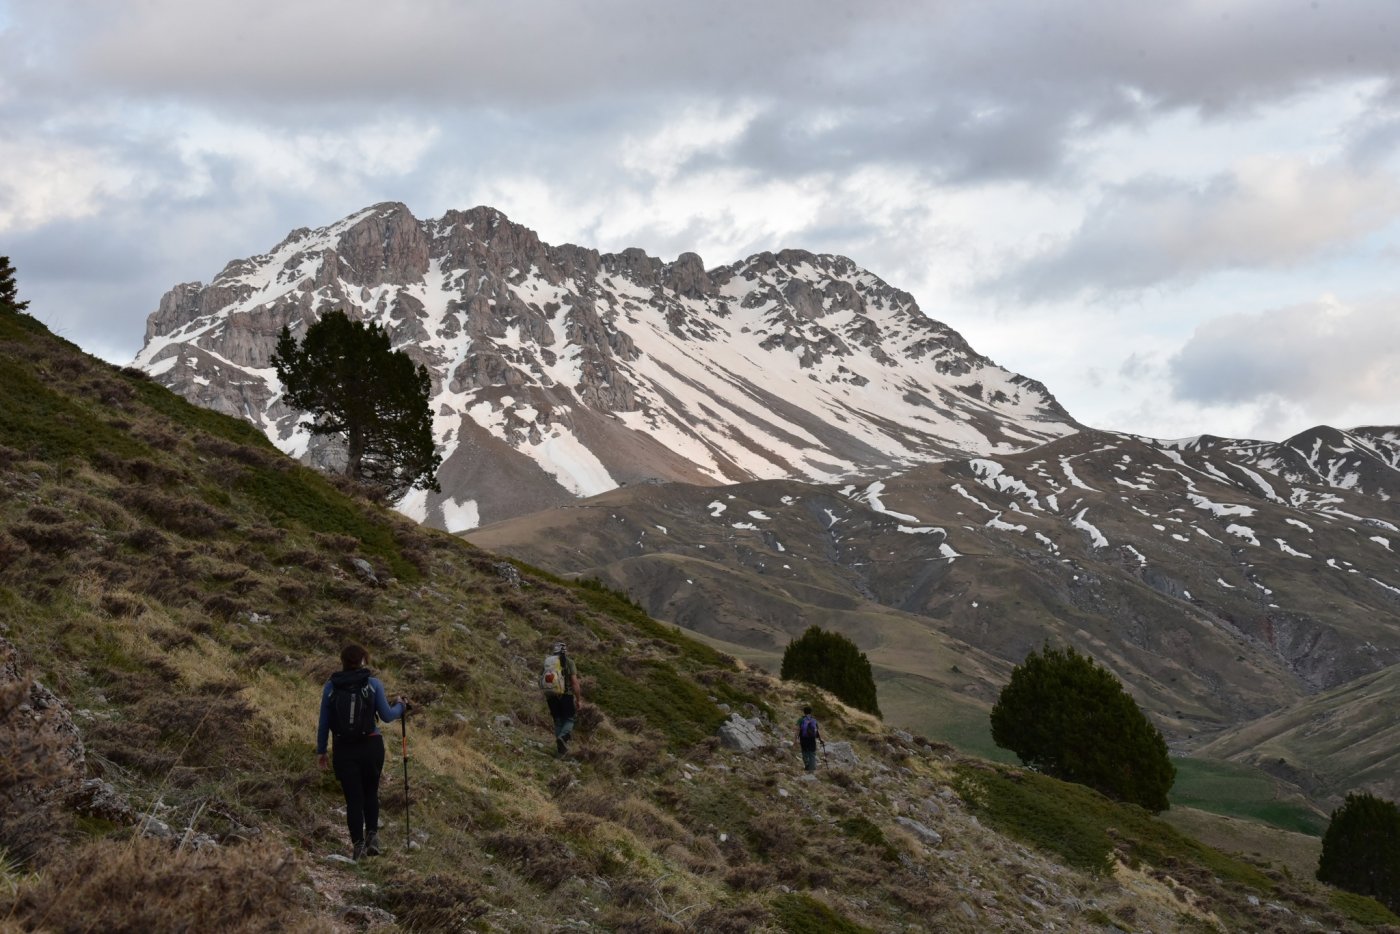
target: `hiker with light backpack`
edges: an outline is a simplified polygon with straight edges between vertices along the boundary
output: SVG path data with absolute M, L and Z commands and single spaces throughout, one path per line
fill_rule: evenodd
M 584 707 L 577 670 L 573 659 L 568 656 L 565 641 L 555 640 L 544 660 L 540 681 L 540 685 L 553 720 L 557 755 L 562 756 L 567 754 L 578 710 Z
M 385 746 L 376 721 L 390 722 L 405 716 L 410 706 L 405 698 L 399 697 L 394 705 L 389 705 L 382 683 L 369 672 L 369 653 L 361 645 L 349 644 L 341 652 L 342 670 L 334 673 L 323 687 L 316 746 L 319 767 L 324 770 L 333 762 L 334 772 L 345 796 L 348 828 L 352 846 L 352 858 L 357 862 L 365 856 L 378 856 L 382 851 L 378 835 L 379 787 L 385 759 Z M 334 735 L 333 757 L 327 756 L 327 742 Z
M 797 726 L 797 735 L 803 759 L 805 771 L 814 772 L 817 767 L 817 753 L 818 743 L 825 747 L 824 739 L 822 739 L 818 722 L 812 714 L 812 709 L 809 705 L 803 708 L 803 716 L 799 720 Z

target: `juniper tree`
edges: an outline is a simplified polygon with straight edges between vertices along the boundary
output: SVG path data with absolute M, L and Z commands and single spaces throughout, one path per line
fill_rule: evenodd
M 15 271 L 8 256 L 0 256 L 0 309 L 16 312 L 22 312 L 27 308 L 29 303 L 18 301 L 15 279 Z
M 1050 776 L 1090 786 L 1109 797 L 1139 805 L 1155 813 L 1169 808 L 1167 796 L 1176 775 L 1162 736 L 1111 672 L 1070 648 L 1059 650 L 1046 647 L 1039 653 L 1033 651 L 1014 670 L 991 712 L 992 736 L 997 745 L 1013 751 L 1025 765 Z
M 797 639 L 789 643 L 784 652 L 780 675 L 785 680 L 800 680 L 828 690 L 846 703 L 858 709 L 880 716 L 871 666 L 867 658 L 851 640 L 837 633 L 825 631 L 813 625 Z
M 388 334 L 381 326 L 350 320 L 342 311 L 332 311 L 310 326 L 300 346 L 283 326 L 272 361 L 282 385 L 286 404 L 314 416 L 302 425 L 316 435 L 344 435 L 347 452 L 345 474 L 379 489 L 393 500 L 414 488 L 440 491 L 435 474 L 442 460 L 435 450 L 429 405 L 430 379 L 424 366 L 415 366 L 405 352 L 392 350 Z
M 1400 810 L 1395 803 L 1364 793 L 1348 794 L 1343 805 L 1334 812 L 1324 837 L 1316 876 L 1319 880 L 1349 891 L 1375 898 L 1393 911 L 1400 911 Z

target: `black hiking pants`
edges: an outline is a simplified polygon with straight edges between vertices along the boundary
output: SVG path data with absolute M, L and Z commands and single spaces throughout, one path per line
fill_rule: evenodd
M 568 739 L 573 730 L 577 712 L 575 698 L 571 693 L 561 695 L 546 695 L 546 701 L 553 720 L 556 739 Z
M 376 833 L 378 828 L 380 780 L 385 760 L 385 749 L 382 736 L 374 735 L 358 741 L 336 741 L 333 750 L 333 770 L 342 787 L 346 802 L 348 828 L 352 844 L 366 842 L 368 834 Z

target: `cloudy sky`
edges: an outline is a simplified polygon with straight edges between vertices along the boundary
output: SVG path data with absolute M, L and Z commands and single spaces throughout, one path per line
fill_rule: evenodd
M 1083 423 L 1166 438 L 1206 433 L 1278 439 L 1312 425 L 1400 424 L 1400 2 L 1385 0 L 1231 2 L 774 0 L 199 0 L 0 0 L 0 253 L 11 256 L 31 312 L 88 351 L 125 364 L 142 346 L 145 318 L 175 282 L 210 279 L 229 260 L 266 251 L 294 227 L 325 225 L 377 201 L 402 200 L 421 218 L 488 203 L 552 241 L 616 250 L 635 245 L 667 260 L 693 249 L 711 266 L 783 246 L 844 254 L 901 288 L 997 362 L 1043 381 Z

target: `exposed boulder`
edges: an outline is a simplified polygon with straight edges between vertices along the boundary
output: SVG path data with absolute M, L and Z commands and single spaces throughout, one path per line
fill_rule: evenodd
M 746 719 L 735 713 L 730 715 L 730 719 L 719 727 L 718 734 L 720 741 L 725 747 L 739 751 L 747 752 L 767 746 L 768 742 L 762 731 L 762 722 L 756 718 Z
M 846 767 L 858 764 L 859 760 L 850 743 L 845 741 L 827 743 L 822 748 L 824 763 L 831 767 Z
M 896 824 L 910 831 L 924 843 L 930 846 L 939 846 L 942 842 L 942 835 L 922 823 L 908 817 L 900 816 L 895 819 Z

